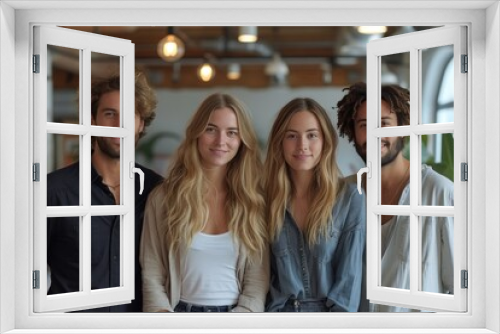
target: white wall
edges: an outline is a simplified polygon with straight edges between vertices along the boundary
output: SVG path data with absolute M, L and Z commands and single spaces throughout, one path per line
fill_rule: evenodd
M 495 223 L 486 225 L 486 244 L 487 254 L 494 254 L 494 261 L 485 266 L 485 284 L 488 288 L 485 295 L 487 308 L 485 308 L 486 318 L 486 327 L 496 333 L 500 333 L 500 310 L 498 301 L 500 297 L 500 260 L 498 255 L 500 251 L 498 240 L 500 232 L 500 227 L 498 223 L 500 219 L 499 202 L 500 177 L 499 169 L 500 159 L 498 146 L 500 142 L 499 128 L 500 120 L 498 111 L 500 107 L 500 97 L 498 92 L 500 73 L 499 61 L 500 53 L 500 27 L 499 23 L 500 11 L 500 5 L 496 3 L 489 7 L 486 13 L 486 48 L 485 53 L 486 67 L 480 70 L 486 70 L 485 81 L 486 90 L 485 107 L 484 112 L 486 116 L 479 121 L 476 116 L 473 122 L 480 122 L 485 120 L 486 137 L 485 148 L 485 152 L 473 152 L 475 161 L 478 163 L 477 168 L 487 176 L 486 181 L 481 180 L 485 186 L 485 218 Z M 485 156 L 484 170 L 477 156 L 481 154 Z M 483 138 L 473 132 L 474 137 Z
M 265 145 L 272 124 L 279 109 L 292 99 L 298 97 L 306 97 L 313 98 L 323 106 L 330 115 L 335 127 L 337 122 L 336 109 L 332 109 L 343 96 L 342 88 L 315 88 L 293 89 L 285 87 L 275 87 L 277 88 L 259 89 L 233 88 L 174 90 L 162 89 L 157 91 L 157 96 L 159 101 L 156 119 L 148 129 L 148 133 L 142 140 L 146 141 L 158 132 L 167 131 L 176 133 L 183 138 L 185 128 L 189 119 L 204 98 L 215 92 L 227 93 L 235 96 L 247 106 L 251 113 L 259 141 Z M 346 138 L 340 138 L 338 154 L 340 170 L 346 175 L 352 174 L 363 166 L 363 162 L 357 155 L 352 145 L 348 143 Z M 166 145 L 165 152 L 175 149 L 175 141 L 163 141 L 160 145 Z M 161 172 L 165 164 L 157 161 L 150 166 Z M 137 160 L 141 162 L 142 158 L 138 155 Z
M 12 304 L 14 297 L 14 258 L 10 255 L 14 253 L 14 245 L 13 238 L 15 223 L 15 205 L 13 193 L 15 189 L 15 155 L 13 147 L 13 140 L 15 136 L 14 128 L 15 108 L 14 99 L 15 93 L 14 84 L 15 76 L 13 64 L 15 57 L 15 17 L 14 10 L 4 3 L 0 2 L 0 78 L 0 222 L 9 222 L 9 224 L 0 224 L 0 271 L 3 275 L 0 275 L 0 333 L 14 328 L 14 308 Z

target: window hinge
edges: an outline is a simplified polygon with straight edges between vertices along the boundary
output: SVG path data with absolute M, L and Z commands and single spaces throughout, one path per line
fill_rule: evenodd
M 463 289 L 467 289 L 468 287 L 468 271 L 466 270 L 461 270 L 461 288 Z
M 468 164 L 466 163 L 461 163 L 461 181 L 468 181 Z
M 461 73 L 468 73 L 468 56 L 466 55 L 461 55 Z
M 34 270 L 33 273 L 33 289 L 40 289 L 40 271 L 38 270 Z
M 34 55 L 33 56 L 33 73 L 40 73 L 40 55 L 36 54 Z
M 34 163 L 33 166 L 33 181 L 38 182 L 40 179 L 40 164 L 38 163 Z

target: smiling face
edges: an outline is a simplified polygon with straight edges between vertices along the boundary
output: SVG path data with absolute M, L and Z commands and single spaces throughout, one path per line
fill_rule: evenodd
M 366 124 L 367 106 L 366 102 L 363 102 L 358 109 L 356 115 L 354 128 L 355 138 L 354 137 L 356 151 L 365 162 L 367 158 L 366 135 Z M 385 137 L 381 139 L 381 165 L 383 166 L 392 162 L 402 150 L 404 145 L 403 137 Z M 391 127 L 398 126 L 398 121 L 395 113 L 391 112 L 389 104 L 386 101 L 382 100 L 381 107 L 381 127 Z
M 207 126 L 197 141 L 197 145 L 203 167 L 211 169 L 221 167 L 225 167 L 236 155 L 241 144 L 241 139 L 239 133 L 238 121 L 234 111 L 226 107 L 215 109 L 211 114 Z
M 297 171 L 312 171 L 316 166 L 320 160 L 323 146 L 323 136 L 320 125 L 316 117 L 310 111 L 301 111 L 294 114 L 287 127 L 283 141 L 283 149 L 285 161 L 292 170 Z

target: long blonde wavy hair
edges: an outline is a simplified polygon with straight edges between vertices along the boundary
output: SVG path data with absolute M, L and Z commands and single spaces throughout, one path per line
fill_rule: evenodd
M 267 244 L 267 234 L 264 218 L 264 200 L 258 175 L 262 167 L 257 139 L 249 115 L 241 103 L 235 98 L 229 95 L 217 93 L 207 97 L 201 104 L 189 122 L 186 129 L 185 138 L 179 147 L 166 178 L 161 185 L 164 198 L 163 209 L 164 231 L 168 247 L 174 252 L 182 243 L 191 244 L 194 234 L 203 229 L 208 219 L 209 213 L 206 197 L 211 195 L 207 193 L 207 180 L 204 175 L 197 144 L 198 139 L 206 129 L 210 117 L 214 110 L 227 107 L 233 111 L 237 117 L 238 127 L 241 143 L 237 153 L 233 159 L 228 163 L 226 181 L 227 193 L 226 214 L 229 218 L 228 227 L 238 242 L 243 243 L 251 258 L 256 259 L 262 255 Z
M 268 231 L 271 241 L 278 237 L 283 226 L 285 211 L 295 191 L 290 175 L 290 171 L 284 157 L 283 148 L 283 141 L 291 119 L 297 112 L 307 111 L 313 114 L 319 122 L 323 138 L 323 145 L 320 160 L 314 169 L 314 177 L 311 185 L 312 205 L 307 215 L 305 233 L 308 241 L 311 245 L 317 242 L 318 238 L 327 234 L 328 222 L 332 217 L 332 210 L 337 198 L 338 194 L 343 188 L 343 184 L 336 160 L 336 154 L 338 143 L 338 136 L 326 111 L 315 100 L 308 98 L 296 98 L 285 105 L 279 112 L 269 135 L 267 156 L 265 162 L 266 175 L 264 179 L 264 188 L 266 192 L 266 218 L 268 222 Z

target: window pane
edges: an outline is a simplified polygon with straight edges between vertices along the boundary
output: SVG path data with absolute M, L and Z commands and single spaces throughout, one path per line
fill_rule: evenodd
M 389 220 L 381 225 L 381 255 L 382 259 L 381 264 L 381 286 L 410 290 L 410 256 L 409 252 L 410 248 L 410 223 L 409 216 L 391 216 Z
M 390 165 L 392 171 L 391 178 L 386 180 L 382 178 L 387 176 L 382 173 L 380 174 L 381 194 L 381 205 L 409 205 L 410 195 L 409 191 L 410 173 L 409 152 L 409 137 L 384 137 L 379 139 L 379 144 L 381 157 L 380 161 L 381 169 Z M 388 219 L 384 215 L 382 218 L 382 222 L 384 222 Z
M 454 206 L 454 141 L 453 134 L 446 133 L 444 134 L 426 135 L 420 136 L 421 146 L 422 176 L 422 184 L 420 198 L 420 205 L 439 206 Z
M 421 86 L 422 90 L 422 101 L 421 99 L 422 112 L 420 116 L 421 124 L 453 122 L 454 116 L 453 108 L 454 104 L 454 65 L 453 60 L 454 54 L 452 45 L 443 46 L 421 50 L 421 60 L 423 69 Z M 442 113 L 441 109 L 447 109 L 446 114 Z
M 54 218 L 47 218 L 47 264 L 49 268 L 50 274 L 48 274 L 48 294 L 58 294 L 72 292 L 82 291 L 82 285 L 80 281 L 80 257 L 81 217 L 58 217 Z
M 95 52 L 91 52 L 91 68 L 92 94 L 95 100 L 95 104 L 91 106 L 92 110 L 93 124 L 101 126 L 120 127 L 120 84 L 120 57 Z M 106 80 L 106 84 L 97 84 L 102 82 Z
M 409 111 L 403 112 L 402 108 L 394 105 L 391 108 L 391 103 L 388 96 L 394 96 L 393 89 L 389 85 L 396 85 L 409 90 L 410 74 L 410 64 L 409 66 L 410 55 L 409 51 L 404 53 L 394 54 L 381 57 L 381 67 L 380 80 L 382 85 L 381 90 L 382 109 L 381 110 L 381 127 L 388 127 L 409 125 L 410 121 L 410 116 Z M 405 107 L 409 108 L 409 104 Z
M 79 189 L 79 183 L 80 175 L 79 165 L 80 137 L 75 135 L 47 134 L 47 206 L 76 206 L 81 205 Z
M 421 279 L 422 284 L 421 291 L 448 294 L 453 294 L 453 260 L 454 256 L 453 247 L 454 223 L 453 217 L 425 217 L 420 217 L 420 239 L 422 252 L 421 255 L 422 266 Z
M 122 139 L 113 137 L 92 137 L 92 164 L 91 179 L 86 182 L 91 182 L 92 201 L 91 205 L 119 205 L 121 202 L 121 178 L 120 171 L 121 145 Z M 102 165 L 103 163 L 107 164 L 104 169 Z
M 453 87 L 454 79 L 454 68 L 453 57 L 446 66 L 439 91 L 438 102 L 439 105 L 443 105 L 454 101 L 454 91 Z M 453 50 L 452 46 L 443 47 L 449 49 L 451 54 L 453 54 Z
M 47 47 L 47 110 L 47 122 L 68 123 L 80 124 L 78 101 L 79 95 L 78 89 L 80 77 L 80 50 L 57 46 L 49 45 Z
M 91 289 L 94 290 L 121 286 L 120 279 L 120 247 L 121 243 L 120 228 L 121 221 L 120 216 L 92 216 L 91 225 L 91 266 L 92 270 L 91 285 Z

